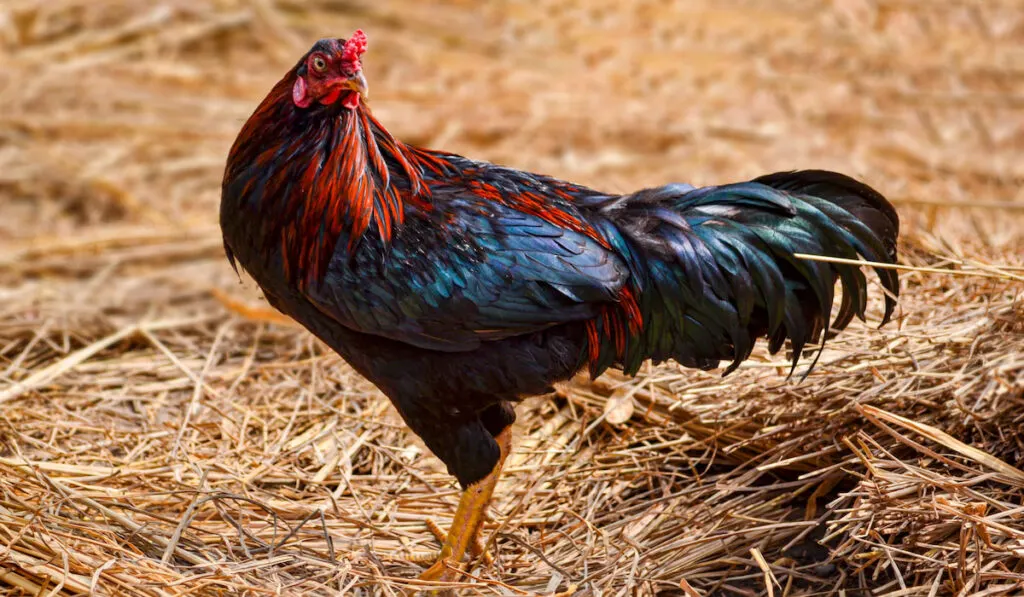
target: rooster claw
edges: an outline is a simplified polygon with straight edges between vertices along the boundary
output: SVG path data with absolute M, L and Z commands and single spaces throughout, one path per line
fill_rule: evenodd
M 479 557 L 485 566 L 490 566 L 494 564 L 494 559 L 490 551 L 483 542 L 482 538 L 478 536 L 474 540 L 470 545 L 469 549 L 471 557 Z M 424 521 L 429 531 L 443 544 L 446 542 L 446 534 L 433 519 L 428 518 Z M 439 555 L 436 559 L 440 559 Z
M 432 566 L 419 575 L 418 580 L 434 583 L 452 583 L 458 580 L 462 571 L 458 562 L 452 560 L 450 550 L 442 550 L 441 554 Z M 455 594 L 454 589 L 441 587 L 437 588 L 425 590 L 426 594 L 436 596 L 447 596 Z

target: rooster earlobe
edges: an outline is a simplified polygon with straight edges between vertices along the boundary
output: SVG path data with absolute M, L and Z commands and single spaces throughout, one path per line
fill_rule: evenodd
M 292 90 L 292 100 L 295 105 L 301 108 L 307 108 L 312 103 L 308 95 L 307 85 L 302 77 L 297 77 Z

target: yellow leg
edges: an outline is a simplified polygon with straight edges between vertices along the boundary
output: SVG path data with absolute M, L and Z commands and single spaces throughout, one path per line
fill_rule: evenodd
M 489 566 L 493 564 L 493 557 L 487 549 L 481 537 L 478 535 L 474 543 L 469 546 L 469 551 L 471 558 L 480 557 L 485 566 Z M 447 535 L 436 522 L 429 518 L 424 521 L 430 531 L 442 545 L 447 541 Z M 435 554 L 418 561 L 422 563 L 433 562 L 439 557 Z
M 466 551 L 476 544 L 479 532 L 496 484 L 500 476 L 503 464 L 511 448 L 511 427 L 507 427 L 495 438 L 499 446 L 500 452 L 499 460 L 494 469 L 487 477 L 470 486 L 463 492 L 450 529 L 438 560 L 430 568 L 420 575 L 421 580 L 444 582 L 456 581 L 461 572 L 459 565 Z

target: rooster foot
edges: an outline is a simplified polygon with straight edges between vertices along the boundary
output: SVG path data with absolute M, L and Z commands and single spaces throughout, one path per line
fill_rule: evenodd
M 427 581 L 433 583 L 452 583 L 458 581 L 462 571 L 458 562 L 452 558 L 450 550 L 443 549 L 432 566 L 419 575 L 418 579 L 422 581 Z M 425 594 L 433 596 L 446 597 L 455 595 L 454 589 L 448 588 L 437 588 L 433 589 L 425 589 Z
M 493 565 L 494 559 L 492 555 L 485 545 L 482 537 L 476 537 L 470 545 L 470 555 L 475 558 L 480 558 L 484 565 L 489 566 Z M 428 518 L 424 521 L 428 529 L 443 545 L 447 535 L 434 520 Z M 438 551 L 435 559 L 440 560 L 442 552 Z

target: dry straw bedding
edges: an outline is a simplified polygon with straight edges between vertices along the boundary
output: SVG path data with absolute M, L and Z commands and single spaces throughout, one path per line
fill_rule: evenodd
M 832 167 L 864 178 L 896 199 L 904 219 L 903 292 L 898 320 L 883 329 L 859 324 L 829 343 L 806 381 L 786 380 L 784 358 L 759 353 L 730 378 L 667 366 L 644 369 L 636 379 L 579 380 L 521 406 L 516 447 L 485 531 L 494 563 L 473 566 L 466 594 L 695 595 L 1024 595 L 1024 241 L 1020 234 L 1024 206 L 1024 12 L 1015 0 L 920 2 L 916 0 L 470 3 L 208 0 L 166 2 L 13 0 L 0 7 L 0 587 L 8 594 L 398 594 L 438 544 L 424 522 L 449 523 L 457 488 L 376 390 L 300 329 L 239 317 L 214 297 L 218 291 L 247 306 L 260 304 L 250 285 L 241 288 L 223 261 L 215 222 L 220 171 L 228 144 L 257 100 L 311 39 L 364 27 L 372 36 L 368 66 L 376 113 L 402 137 L 619 191 L 680 178 L 707 184 L 795 166 Z

